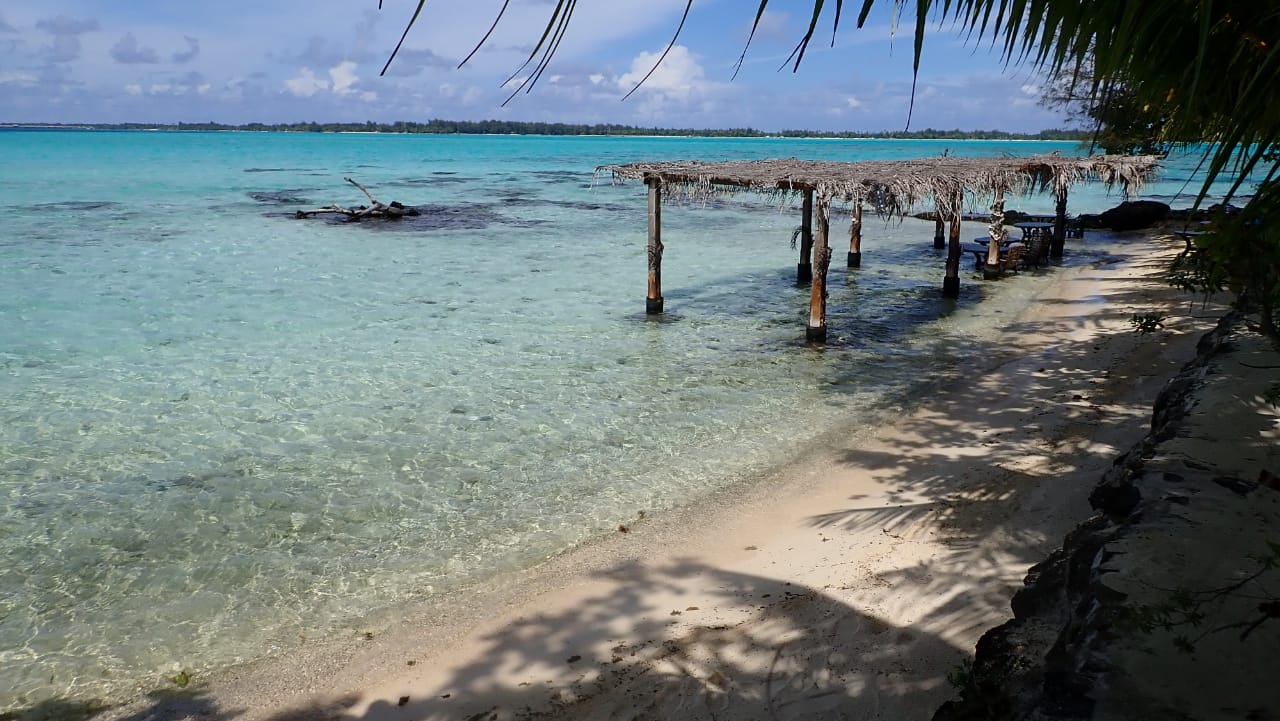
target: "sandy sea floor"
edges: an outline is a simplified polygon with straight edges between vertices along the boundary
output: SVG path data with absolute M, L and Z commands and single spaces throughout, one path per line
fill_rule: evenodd
M 1026 572 L 1090 513 L 1086 496 L 1107 465 L 1146 431 L 1155 394 L 1192 354 L 1196 341 L 1218 315 L 1164 285 L 1159 277 L 1182 242 L 1158 236 L 1130 246 L 1132 255 L 1043 274 L 1041 295 L 996 342 L 967 362 L 965 378 L 941 388 L 897 421 L 850 436 L 814 428 L 825 444 L 775 477 L 716 495 L 696 507 L 643 520 L 520 576 L 369 624 L 365 633 L 323 644 L 290 658 L 240 668 L 230 675 L 106 713 L 103 718 L 349 719 L 726 719 L 927 718 L 954 693 L 947 677 L 970 655 L 980 634 L 1010 617 L 1008 602 Z M 1149 311 L 1166 315 L 1162 331 L 1136 334 L 1131 318 Z

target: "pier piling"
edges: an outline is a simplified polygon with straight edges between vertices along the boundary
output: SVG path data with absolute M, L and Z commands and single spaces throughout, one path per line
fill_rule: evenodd
M 661 266 L 664 247 L 661 241 L 661 214 L 662 194 L 660 178 L 645 178 L 648 189 L 648 290 L 646 300 L 646 313 L 651 315 L 664 313 L 664 306 L 661 285 Z
M 950 218 L 950 228 L 947 258 L 945 264 L 945 272 L 943 288 L 943 296 L 953 298 L 958 297 L 960 287 L 959 270 L 962 254 L 961 239 L 962 198 L 957 200 Z
M 826 287 L 827 273 L 832 253 L 829 245 L 830 197 L 822 196 L 817 199 L 815 218 L 816 222 L 813 253 L 815 271 L 811 287 L 809 319 L 806 330 L 806 339 L 811 342 L 825 342 L 827 334 L 826 317 L 826 302 L 827 298 Z
M 863 203 L 859 200 L 854 206 L 852 219 L 850 229 L 850 246 L 847 259 L 847 268 L 859 268 L 861 264 L 862 217 L 863 213 Z
M 1055 192 L 1056 201 L 1054 227 L 1050 250 L 1050 258 L 1061 259 L 1064 253 L 1066 230 L 1066 216 L 1068 191 L 1066 185 L 1060 185 Z
M 812 281 L 812 268 L 811 259 L 813 244 L 813 190 L 805 190 L 803 194 L 802 207 L 802 217 L 800 243 L 800 257 L 797 267 L 797 285 L 802 285 Z

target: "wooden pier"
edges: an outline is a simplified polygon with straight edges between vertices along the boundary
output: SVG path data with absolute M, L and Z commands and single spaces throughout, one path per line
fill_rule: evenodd
M 1056 209 L 1050 255 L 1060 259 L 1064 250 L 1068 188 L 1087 181 L 1121 186 L 1127 196 L 1156 171 L 1161 157 L 1100 155 L 1081 157 L 1044 155 L 1021 158 L 963 158 L 950 156 L 904 161 L 831 162 L 790 159 L 714 162 L 685 161 L 599 166 L 597 174 L 609 174 L 615 184 L 640 179 L 648 188 L 648 288 L 645 310 L 651 314 L 663 313 L 661 205 L 672 199 L 697 200 L 749 191 L 791 204 L 799 196 L 802 212 L 796 282 L 812 284 L 806 338 L 819 343 L 827 338 L 826 281 L 832 255 L 830 231 L 833 206 L 848 207 L 851 219 L 847 267 L 859 268 L 863 259 L 862 217 L 865 207 L 884 217 L 902 217 L 931 202 L 935 216 L 934 248 L 947 250 L 942 292 L 948 298 L 960 293 L 961 225 L 966 198 L 974 203 L 991 199 L 990 240 L 997 249 L 1007 234 L 1003 227 L 1005 198 L 1011 194 L 1053 193 Z M 990 253 L 983 277 L 995 278 L 1002 272 L 998 254 Z

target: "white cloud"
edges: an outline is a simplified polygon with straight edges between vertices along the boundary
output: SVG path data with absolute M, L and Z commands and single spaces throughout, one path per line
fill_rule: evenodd
M 199 55 L 200 47 L 198 39 L 191 36 L 183 36 L 187 46 L 185 50 L 175 52 L 171 56 L 172 61 L 178 64 L 184 64 L 194 59 Z
M 33 74 L 26 72 L 0 72 L 0 86 L 9 85 L 24 87 L 33 87 L 37 81 L 37 77 Z
M 396 56 L 386 74 L 393 77 L 411 77 L 419 75 L 425 70 L 430 69 L 440 70 L 453 68 L 457 61 L 443 57 L 426 48 L 414 48 L 402 47 Z
M 127 94 L 134 96 L 140 96 L 143 92 L 143 87 L 139 84 L 133 83 L 125 86 L 125 90 Z
M 286 81 L 285 84 L 291 94 L 300 97 L 310 97 L 319 91 L 328 89 L 329 83 L 322 79 L 318 78 L 310 68 L 304 67 L 297 76 Z
M 296 76 L 285 81 L 288 92 L 297 97 L 309 98 L 326 91 L 338 96 L 355 97 L 366 102 L 372 102 L 378 99 L 378 94 L 373 91 L 362 91 L 358 86 L 360 79 L 356 72 L 358 66 L 356 62 L 347 60 L 340 62 L 327 70 L 328 79 L 318 76 L 308 67 L 303 67 Z M 192 83 L 192 87 L 199 88 L 196 83 Z
M 484 96 L 484 91 L 477 87 L 473 86 L 460 86 L 449 83 L 440 83 L 435 90 L 439 98 L 446 100 L 453 101 L 460 105 L 469 105 L 473 104 Z
M 863 106 L 863 102 L 856 97 L 850 95 L 846 100 L 847 107 L 851 109 L 855 109 L 859 108 Z
M 641 90 L 679 98 L 687 98 L 696 90 L 705 85 L 705 72 L 687 47 L 675 44 L 655 69 L 653 65 L 659 61 L 661 53 L 643 52 L 632 60 L 630 71 L 619 77 L 616 82 L 621 91 L 628 92 L 644 79 Z M 652 70 L 652 74 L 643 79 Z
M 351 61 L 344 61 L 329 69 L 328 73 L 331 81 L 331 89 L 334 94 L 345 95 L 354 92 L 353 86 L 359 79 L 355 73 L 356 63 Z
M 80 20 L 63 15 L 59 15 L 53 18 L 40 20 L 35 23 L 36 28 L 52 35 L 53 44 L 43 49 L 46 61 L 52 63 L 66 63 L 79 59 L 81 51 L 81 35 L 99 30 L 101 24 L 95 19 Z
M 110 56 L 117 62 L 123 64 L 154 64 L 159 62 L 159 56 L 154 49 L 142 46 L 132 32 L 128 32 L 110 49 Z

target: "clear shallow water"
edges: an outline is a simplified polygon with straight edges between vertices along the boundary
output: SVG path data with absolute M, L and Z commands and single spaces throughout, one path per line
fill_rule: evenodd
M 510 569 L 524 568 L 647 511 L 670 507 L 791 458 L 821 429 L 871 419 L 906 403 L 982 336 L 997 305 L 976 302 L 994 292 L 1011 304 L 1030 292 L 1032 279 L 985 285 L 966 279 L 959 305 L 939 301 L 943 259 L 931 247 L 932 223 L 867 224 L 865 268 L 853 274 L 833 265 L 829 347 L 817 351 L 802 344 L 808 289 L 794 286 L 795 252 L 786 244 L 799 215 L 751 203 L 665 210 L 665 317 L 643 316 L 645 195 L 639 186 L 590 187 L 596 164 L 655 159 L 797 157 L 848 159 L 1073 151 L 1071 143 L 1018 143 L 47 132 L 0 132 L 0 197 L 6 202 L 0 233 L 0 710 L 55 696 L 116 698 L 157 685 L 177 667 L 205 673 L 356 624 L 362 616 Z M 342 177 L 355 176 L 381 198 L 435 209 L 416 224 L 355 226 L 292 219 L 295 208 L 364 200 Z M 1073 211 L 1098 211 L 1119 200 L 1095 190 L 1073 195 Z M 1147 191 L 1170 196 L 1181 186 L 1177 164 L 1168 181 Z M 1052 204 L 1041 197 L 1009 205 L 1042 213 Z

